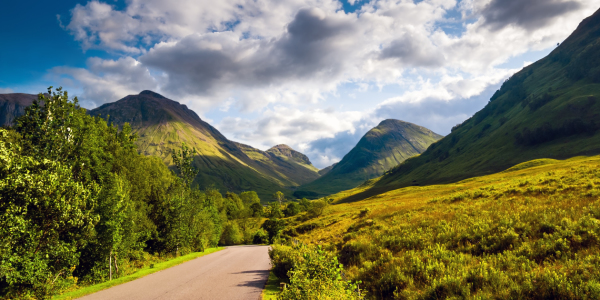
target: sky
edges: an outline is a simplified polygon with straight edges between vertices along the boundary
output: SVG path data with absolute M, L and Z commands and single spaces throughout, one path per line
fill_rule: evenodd
M 21 0 L 4 3 L 0 15 L 0 93 L 39 93 L 51 86 L 62 86 L 88 110 L 148 89 L 185 104 L 230 139 L 264 150 L 278 144 L 286 144 L 307 155 L 319 169 L 341 160 L 366 132 L 386 119 L 397 119 L 423 126 L 443 135 L 484 107 L 503 81 L 527 65 L 546 56 L 574 30 L 582 20 L 600 8 L 600 0 L 248 0 L 171 0 L 41 1 Z

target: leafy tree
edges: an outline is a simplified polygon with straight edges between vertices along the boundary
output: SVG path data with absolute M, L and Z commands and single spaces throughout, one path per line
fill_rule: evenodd
M 278 202 L 280 206 L 282 205 L 284 200 L 285 200 L 285 196 L 284 195 L 281 191 L 277 191 L 273 196 L 274 200 Z
M 273 243 L 279 236 L 281 232 L 285 227 L 285 221 L 284 221 L 280 219 L 273 218 L 266 220 L 263 224 L 261 228 L 262 228 L 268 232 L 270 242 Z
M 272 202 L 270 203 L 269 204 L 270 209 L 270 213 L 269 217 L 272 218 L 280 218 L 284 217 L 284 215 L 281 209 L 279 202 Z
M 297 203 L 293 202 L 292 202 L 290 203 L 289 203 L 284 211 L 285 216 L 288 217 L 294 216 L 298 214 L 300 211 L 300 207 Z
M 7 130 L 0 129 L 0 234 L 1 238 L 0 243 L 0 293 L 10 297 L 25 297 L 24 293 L 32 292 L 35 298 L 47 298 L 56 287 L 71 274 L 74 266 L 78 264 L 78 251 L 93 234 L 93 226 L 99 220 L 89 211 L 95 204 L 94 194 L 98 186 L 93 184 L 86 187 L 72 179 L 70 169 L 62 163 L 45 159 L 39 161 L 29 156 L 21 156 L 21 148 L 19 144 L 5 142 L 8 136 Z
M 308 214 L 312 217 L 317 217 L 322 215 L 324 211 L 328 204 L 326 201 L 320 200 L 315 200 L 317 201 L 312 201 L 311 206 L 312 207 L 308 210 Z
M 311 201 L 305 198 L 302 198 L 299 202 L 300 209 L 303 211 L 308 211 L 310 209 L 311 205 Z
M 173 163 L 179 171 L 179 175 L 185 185 L 191 186 L 192 183 L 199 171 L 193 166 L 193 162 L 194 156 L 197 152 L 195 148 L 190 149 L 184 142 L 180 151 L 173 150 L 172 155 Z
M 258 218 L 262 217 L 263 213 L 263 206 L 259 203 L 253 203 L 250 207 L 252 214 L 253 217 L 257 217 Z

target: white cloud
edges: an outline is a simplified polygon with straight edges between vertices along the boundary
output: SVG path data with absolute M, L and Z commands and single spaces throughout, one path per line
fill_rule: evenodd
M 129 0 L 125 9 L 119 10 L 106 3 L 95 1 L 73 7 L 71 20 L 66 28 L 85 49 L 100 49 L 123 57 L 116 59 L 90 58 L 87 68 L 58 67 L 50 71 L 65 82 L 81 88 L 85 99 L 98 105 L 146 89 L 153 89 L 172 99 L 183 102 L 203 115 L 210 115 L 210 111 L 228 112 L 230 116 L 217 118 L 218 128 L 231 138 L 265 148 L 273 144 L 288 143 L 310 153 L 325 164 L 340 158 L 340 152 L 332 150 L 336 140 L 344 140 L 345 147 L 383 118 L 397 118 L 423 125 L 439 133 L 447 133 L 452 126 L 468 117 L 486 103 L 484 96 L 515 70 L 499 67 L 509 59 L 528 52 L 546 49 L 565 39 L 583 18 L 593 13 L 600 4 L 600 0 L 536 0 L 532 1 L 468 0 L 389 0 L 369 1 L 354 13 L 345 13 L 337 0 L 236 0 L 232 1 L 182 0 L 176 2 L 160 0 Z M 447 34 L 438 24 L 448 22 L 447 13 L 456 10 L 463 14 L 462 33 Z M 384 101 L 375 102 L 365 96 L 390 86 L 399 87 L 403 92 Z M 356 103 L 361 109 L 329 111 L 325 109 L 342 96 Z M 350 84 L 357 87 L 350 95 L 341 95 L 338 87 Z
M 0 88 L 0 94 L 14 93 L 14 91 L 10 88 Z

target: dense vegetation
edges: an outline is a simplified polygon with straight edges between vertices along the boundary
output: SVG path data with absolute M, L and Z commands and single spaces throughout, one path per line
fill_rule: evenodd
M 328 206 L 321 217 L 311 218 L 303 214 L 287 219 L 288 226 L 283 232 L 288 239 L 297 239 L 308 244 L 318 244 L 329 253 L 325 257 L 338 259 L 344 266 L 347 279 L 361 282 L 360 287 L 366 290 L 367 299 L 444 299 L 448 298 L 493 299 L 600 299 L 600 156 L 575 158 L 564 161 L 544 159 L 524 163 L 497 174 L 465 180 L 454 184 L 402 188 L 358 202 Z M 279 246 L 272 255 L 274 270 L 285 281 L 299 270 L 297 256 L 305 257 L 304 250 L 289 246 Z M 364 186 L 332 197 L 337 201 L 369 187 Z M 309 284 L 305 282 L 297 287 L 292 283 L 289 288 L 298 289 Z M 298 299 L 285 294 L 281 294 L 282 299 Z
M 0 130 L 0 237 L 0 298 L 46 298 L 61 291 L 108 280 L 111 261 L 114 277 L 124 276 L 143 266 L 171 257 L 216 246 L 268 241 L 265 230 L 260 228 L 264 211 L 256 192 L 222 194 L 212 187 L 202 191 L 191 185 L 197 171 L 191 164 L 196 151 L 183 145 L 180 151 L 171 152 L 174 171 L 169 170 L 160 158 L 140 155 L 134 143 L 136 138 L 127 123 L 120 129 L 107 123 L 103 118 L 91 116 L 78 106 L 77 99 L 69 100 L 68 94 L 60 89 L 49 90 L 47 94 L 40 94 L 39 99 L 29 106 L 13 128 Z

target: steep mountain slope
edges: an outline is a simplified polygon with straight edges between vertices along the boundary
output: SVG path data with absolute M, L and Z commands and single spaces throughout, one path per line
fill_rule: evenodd
M 422 153 L 430 145 L 443 137 L 425 128 L 408 122 L 390 119 L 385 120 L 365 134 L 354 148 L 336 165 L 327 173 L 315 181 L 300 187 L 295 194 L 299 194 L 303 192 L 314 193 L 321 195 L 333 194 L 343 190 L 353 188 L 366 180 L 378 177 L 386 171 L 409 158 Z
M 451 134 L 434 144 L 421 155 L 406 161 L 384 176 L 369 189 L 344 201 L 353 201 L 394 189 L 411 185 L 422 185 L 452 182 L 471 177 L 494 173 L 522 162 L 538 158 L 562 158 L 600 153 L 600 135 L 598 131 L 600 122 L 600 30 L 600 11 L 582 22 L 574 33 L 549 55 L 512 76 L 490 100 L 486 107 L 464 122 L 453 129 Z
M 270 200 L 272 194 L 279 190 L 289 195 L 290 191 L 283 189 L 293 184 L 284 178 L 279 178 L 249 157 L 238 145 L 224 137 L 219 131 L 199 118 L 197 114 L 190 110 L 186 106 L 150 91 L 144 91 L 137 95 L 131 95 L 113 103 L 109 103 L 90 111 L 91 115 L 101 116 L 116 124 L 121 125 L 127 122 L 131 124 L 133 130 L 139 137 L 137 142 L 138 148 L 143 154 L 159 156 L 168 164 L 172 164 L 171 153 L 172 149 L 178 149 L 184 142 L 190 147 L 194 147 L 199 152 L 194 161 L 200 172 L 194 181 L 202 187 L 213 185 L 222 191 L 232 191 L 239 192 L 247 190 L 255 190 L 263 200 Z
M 262 151 L 247 145 L 236 143 L 237 146 L 249 157 L 259 165 L 271 176 L 277 178 L 287 186 L 295 187 L 312 181 L 316 179 L 320 176 L 317 168 L 313 166 L 309 159 L 303 154 L 294 150 L 286 145 L 277 145 L 266 151 Z
M 15 118 L 24 114 L 25 107 L 31 105 L 35 99 L 37 99 L 37 95 L 18 93 L 13 93 L 9 94 L 0 94 L 0 126 L 12 126 Z

